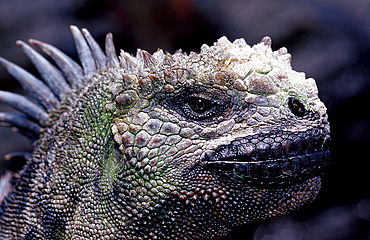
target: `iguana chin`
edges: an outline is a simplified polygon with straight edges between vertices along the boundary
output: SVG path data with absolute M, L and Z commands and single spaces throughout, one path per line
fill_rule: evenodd
M 72 26 L 71 30 L 75 40 L 81 66 L 53 46 L 36 40 L 29 41 L 53 60 L 58 67 L 48 61 L 33 48 L 21 41 L 17 42 L 39 71 L 42 81 L 14 64 L 1 58 L 0 62 L 20 83 L 30 96 L 25 97 L 15 93 L 0 91 L 0 99 L 24 113 L 0 113 L 0 121 L 14 127 L 33 139 L 34 150 L 21 172 L 3 179 L 3 198 L 0 209 L 0 239 L 215 239 L 226 236 L 232 227 L 277 218 L 288 214 L 312 202 L 319 192 L 321 174 L 328 161 L 329 125 L 325 106 L 319 99 L 315 81 L 292 69 L 290 63 L 291 56 L 284 47 L 272 52 L 270 38 L 266 37 L 259 43 L 251 47 L 242 38 L 231 42 L 222 36 L 213 46 L 203 45 L 199 52 L 167 54 L 160 50 L 152 54 L 139 49 L 135 57 L 123 51 L 116 57 L 111 34 L 107 35 L 104 54 L 87 30 Z

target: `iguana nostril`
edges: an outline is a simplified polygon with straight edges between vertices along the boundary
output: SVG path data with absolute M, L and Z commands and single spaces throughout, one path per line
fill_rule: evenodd
M 299 117 L 303 117 L 305 115 L 306 111 L 305 107 L 301 101 L 297 99 L 293 98 L 289 98 L 288 101 L 288 105 L 293 114 Z

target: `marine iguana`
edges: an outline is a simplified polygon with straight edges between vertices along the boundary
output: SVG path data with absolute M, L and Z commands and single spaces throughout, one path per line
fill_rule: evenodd
M 318 194 L 321 184 L 321 176 L 329 158 L 329 125 L 325 106 L 319 99 L 315 80 L 291 69 L 291 56 L 284 47 L 272 52 L 270 38 L 266 37 L 259 43 L 251 47 L 242 38 L 231 42 L 224 36 L 211 46 L 203 45 L 199 52 L 169 54 L 160 49 L 152 54 L 139 49 L 135 57 L 123 51 L 117 58 L 111 34 L 107 35 L 104 53 L 88 31 L 71 26 L 81 66 L 52 45 L 35 40 L 28 41 L 51 58 L 55 65 L 46 60 L 38 51 L 21 41 L 16 41 L 39 71 L 42 80 L 1 57 L 0 62 L 20 83 L 29 96 L 0 91 L 0 100 L 24 113 L 0 113 L 0 122 L 10 125 L 29 136 L 33 143 L 34 149 L 23 169 L 17 174 L 7 174 L 2 183 L 3 198 L 0 209 L 0 239 L 216 239 L 227 236 L 232 227 L 278 218 L 288 214 L 312 202 Z

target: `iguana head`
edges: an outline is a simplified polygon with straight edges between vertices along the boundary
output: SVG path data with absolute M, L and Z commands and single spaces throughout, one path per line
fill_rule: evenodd
M 267 37 L 252 47 L 248 46 L 242 38 L 230 43 L 224 36 L 211 46 L 203 45 L 200 52 L 187 54 L 179 53 L 172 55 L 159 51 L 151 55 L 144 51 L 139 50 L 136 58 L 125 53 L 121 53 L 120 62 L 123 67 L 117 70 L 121 75 L 112 86 L 114 117 L 112 131 L 115 140 L 134 174 L 128 178 L 141 181 L 146 193 L 140 191 L 134 193 L 150 199 L 152 211 L 159 211 L 154 217 L 174 227 L 167 231 L 178 229 L 179 236 L 186 234 L 190 231 L 192 235 L 211 236 L 213 231 L 222 232 L 231 226 L 280 217 L 313 201 L 318 194 L 322 168 L 327 165 L 328 157 L 327 141 L 329 137 L 329 128 L 325 106 L 319 99 L 314 79 L 306 79 L 304 74 L 291 70 L 290 57 L 285 48 L 271 51 L 271 40 Z M 150 191 L 156 186 L 161 186 L 156 195 Z M 151 221 L 145 217 L 141 222 L 146 229 L 144 222 L 150 225 Z
M 107 42 L 107 53 L 103 54 L 86 30 L 81 33 L 77 28 L 72 28 L 83 67 L 75 66 L 53 47 L 35 40 L 31 41 L 58 62 L 68 83 L 58 94 L 54 104 L 45 107 L 50 114 L 36 118 L 42 127 L 40 138 L 33 157 L 37 163 L 45 158 L 50 166 L 49 176 L 39 175 L 37 180 L 43 179 L 52 196 L 43 203 L 53 209 L 55 228 L 48 228 L 50 236 L 88 236 L 93 233 L 92 227 L 105 230 L 93 234 L 120 237 L 127 239 L 211 239 L 226 235 L 231 227 L 281 217 L 313 201 L 319 192 L 321 171 L 328 163 L 329 154 L 327 144 L 329 138 L 329 125 L 324 104 L 320 101 L 315 81 L 291 69 L 290 56 L 285 48 L 272 52 L 270 39 L 266 37 L 259 43 L 251 47 L 242 38 L 231 42 L 222 36 L 213 46 L 203 45 L 199 53 L 182 53 L 168 54 L 160 50 L 152 54 L 139 49 L 135 58 L 124 51 L 116 58 L 110 36 Z M 84 212 L 90 210 L 97 219 Z M 27 51 L 27 45 L 20 43 Z

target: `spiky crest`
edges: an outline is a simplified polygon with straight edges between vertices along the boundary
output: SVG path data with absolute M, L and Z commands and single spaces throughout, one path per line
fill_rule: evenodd
M 106 37 L 104 53 L 87 29 L 80 29 L 75 26 L 70 26 L 76 47 L 81 66 L 54 46 L 31 38 L 28 43 L 38 48 L 52 59 L 58 67 L 51 63 L 33 48 L 22 41 L 16 41 L 18 45 L 30 59 L 40 74 L 41 80 L 20 67 L 0 57 L 0 64 L 4 66 L 10 74 L 16 78 L 30 97 L 25 97 L 17 94 L 4 91 L 0 91 L 0 100 L 25 114 L 0 113 L 0 124 L 13 126 L 15 130 L 22 132 L 34 140 L 38 138 L 39 130 L 43 128 L 49 120 L 50 113 L 59 109 L 60 104 L 71 90 L 78 90 L 92 82 L 93 75 L 112 67 L 120 67 L 128 74 L 134 74 L 146 78 L 149 71 L 161 72 L 161 69 L 167 69 L 169 65 L 174 69 L 190 68 L 194 67 L 216 69 L 222 65 L 233 70 L 240 78 L 244 78 L 253 70 L 260 72 L 268 72 L 275 66 L 286 65 L 285 69 L 291 70 L 290 61 L 290 55 L 284 47 L 274 52 L 271 48 L 271 39 L 267 37 L 263 38 L 261 42 L 251 47 L 242 39 L 238 39 L 231 43 L 226 37 L 222 37 L 212 46 L 203 45 L 199 54 L 192 52 L 188 54 L 178 51 L 172 55 L 159 49 L 153 55 L 144 50 L 138 49 L 135 57 L 122 50 L 118 58 L 115 49 L 112 34 L 108 33 Z M 259 69 L 260 66 L 267 66 L 267 69 Z M 267 55 L 263 59 L 258 55 Z M 261 64 L 262 59 L 267 62 Z
M 116 55 L 113 42 L 112 35 L 108 34 L 106 40 L 106 53 L 103 52 L 88 30 L 84 29 L 80 30 L 75 26 L 71 26 L 71 30 L 76 46 L 77 51 L 82 67 L 58 49 L 51 45 L 34 39 L 29 40 L 30 44 L 37 47 L 47 55 L 51 57 L 59 69 L 52 64 L 33 48 L 22 41 L 16 41 L 17 45 L 21 48 L 37 69 L 41 77 L 41 80 L 15 64 L 8 61 L 0 57 L 0 64 L 4 66 L 9 73 L 18 80 L 24 90 L 28 93 L 29 97 L 22 96 L 22 95 L 5 91 L 0 91 L 0 101 L 4 102 L 23 113 L 0 113 L 0 124 L 10 126 L 34 140 L 38 138 L 39 132 L 49 119 L 49 113 L 59 108 L 60 103 L 71 89 L 78 89 L 88 84 L 91 76 L 107 68 L 114 66 L 118 66 L 119 62 Z

